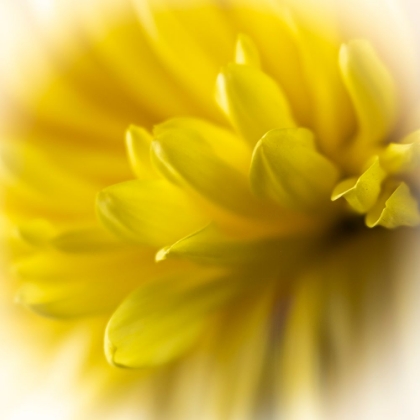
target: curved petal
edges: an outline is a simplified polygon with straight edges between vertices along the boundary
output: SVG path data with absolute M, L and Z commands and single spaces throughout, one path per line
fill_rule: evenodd
M 391 229 L 402 226 L 416 226 L 420 224 L 420 214 L 417 200 L 412 195 L 408 186 L 403 181 L 396 187 L 392 186 L 386 190 L 379 201 L 366 216 L 366 225 L 369 227 L 374 227 L 380 225 Z
M 309 250 L 314 241 L 300 235 L 296 235 L 279 239 L 271 239 L 246 241 L 234 239 L 229 237 L 213 226 L 210 225 L 205 228 L 190 235 L 169 246 L 162 248 L 156 255 L 156 260 L 160 261 L 177 257 L 186 258 L 192 261 L 200 264 L 221 265 L 259 265 L 275 261 L 284 269 L 297 262 L 304 252 Z
M 151 179 L 156 178 L 156 174 L 153 168 L 150 157 L 150 148 L 153 138 L 144 128 L 138 127 L 131 125 L 126 133 L 126 147 L 129 160 L 132 169 L 138 179 Z
M 303 84 L 308 88 L 308 97 L 300 100 L 307 101 L 310 114 L 305 123 L 316 132 L 319 139 L 320 150 L 329 156 L 339 158 L 341 147 L 348 139 L 354 129 L 354 116 L 352 110 L 351 102 L 344 85 L 337 65 L 338 47 L 340 37 L 334 16 L 319 6 L 320 0 L 316 2 L 298 1 L 292 0 L 288 19 L 289 25 L 299 51 L 301 68 L 304 76 Z M 300 2 L 302 7 L 296 7 Z M 316 13 L 312 7 L 316 7 Z
M 32 217 L 39 212 L 44 217 L 70 217 L 88 218 L 94 215 L 90 204 L 95 194 L 96 187 L 93 182 L 87 182 L 79 176 L 69 173 L 61 167 L 57 161 L 57 157 L 49 156 L 41 149 L 27 142 L 3 143 L 0 152 L 0 174 L 3 184 L 7 186 L 7 196 L 13 197 L 11 203 L 15 200 L 20 202 L 20 206 L 17 206 L 16 210 L 25 211 L 31 210 Z
M 355 40 L 341 47 L 339 63 L 344 82 L 354 105 L 359 125 L 359 131 L 354 144 L 356 151 L 369 149 L 383 141 L 393 128 L 397 118 L 397 97 L 395 85 L 391 75 L 373 48 L 367 41 Z
M 238 64 L 248 65 L 256 68 L 260 68 L 260 59 L 258 50 L 251 38 L 243 34 L 239 34 L 237 40 L 235 54 L 235 63 Z
M 252 147 L 267 131 L 277 128 L 290 128 L 295 126 L 288 102 L 283 92 L 274 80 L 257 68 L 244 65 L 230 64 L 218 74 L 216 96 L 217 102 L 228 118 L 233 126 Z
M 105 338 L 105 350 L 108 361 L 117 366 L 137 368 L 164 364 L 178 357 L 190 348 L 198 339 L 206 327 L 209 316 L 234 297 L 237 290 L 238 284 L 231 279 L 216 277 L 214 273 L 186 273 L 178 276 L 142 286 L 128 297 L 114 313 L 107 326 Z
M 164 125 L 157 132 L 152 144 L 152 148 L 157 166 L 166 177 L 178 184 L 190 187 L 202 196 L 212 202 L 235 213 L 241 214 L 245 216 L 257 216 L 264 208 L 251 194 L 247 178 L 244 173 L 222 158 L 213 144 L 218 139 L 211 136 L 213 132 L 189 125 L 181 127 L 173 128 Z M 237 149 L 226 144 L 224 151 L 225 156 L 234 156 Z M 220 141 L 224 139 L 219 137 Z
M 387 146 L 385 150 L 380 156 L 381 165 L 388 173 L 393 174 L 404 173 L 409 172 L 420 167 L 420 130 L 409 135 L 403 139 L 401 143 L 392 143 Z
M 13 266 L 14 273 L 21 283 L 16 299 L 21 304 L 42 315 L 51 317 L 70 318 L 92 315 L 113 310 L 125 296 L 140 284 L 166 272 L 169 267 L 154 264 L 152 252 L 138 249 L 129 251 L 86 253 L 70 253 L 54 250 L 47 250 L 22 259 Z
M 379 162 L 379 158 L 375 157 L 372 164 L 368 168 L 359 178 L 350 178 L 340 182 L 335 188 L 330 200 L 335 201 L 342 197 L 344 197 L 350 206 L 356 211 L 360 213 L 365 213 L 370 210 L 377 200 L 381 191 L 381 185 L 386 176 L 385 172 L 382 168 Z
M 307 211 L 316 209 L 328 202 L 330 192 L 339 175 L 336 166 L 316 150 L 313 134 L 308 129 L 299 128 L 284 130 L 273 130 L 267 133 L 258 143 L 254 151 L 250 174 L 253 191 L 259 196 L 268 197 L 278 202 L 284 207 Z
M 206 223 L 195 210 L 190 202 L 181 191 L 164 180 L 151 180 L 149 181 L 130 181 L 112 186 L 103 190 L 98 194 L 96 206 L 99 219 L 110 231 L 126 240 L 135 243 L 159 247 L 171 243 Z

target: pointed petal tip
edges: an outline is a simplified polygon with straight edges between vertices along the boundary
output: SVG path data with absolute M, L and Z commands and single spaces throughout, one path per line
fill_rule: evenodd
M 235 63 L 243 65 L 249 65 L 260 69 L 260 58 L 258 50 L 252 39 L 248 36 L 242 33 L 240 33 L 237 37 L 235 53 Z
M 118 349 L 107 336 L 105 336 L 104 345 L 104 351 L 107 362 L 112 366 L 117 368 L 126 369 L 129 367 L 116 361 L 116 354 Z
M 155 262 L 159 262 L 163 261 L 167 259 L 171 248 L 170 246 L 160 249 L 156 254 L 155 257 Z
M 384 192 L 376 204 L 366 216 L 365 221 L 366 226 L 372 228 L 380 225 L 388 229 L 393 229 L 404 226 L 409 227 L 415 227 L 420 225 L 420 217 L 419 206 L 417 200 L 412 194 L 408 185 L 403 182 L 401 182 L 398 186 L 391 188 Z

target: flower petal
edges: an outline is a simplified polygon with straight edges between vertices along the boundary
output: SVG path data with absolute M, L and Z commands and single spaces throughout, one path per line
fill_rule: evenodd
M 173 1 L 160 1 L 157 8 L 153 0 L 134 0 L 134 4 L 141 24 L 141 29 L 145 31 L 153 51 L 160 59 L 161 65 L 166 71 L 166 75 L 171 74 L 170 79 L 174 79 L 182 89 L 177 101 L 184 101 L 187 97 L 200 114 L 214 117 L 216 113 L 213 105 L 209 100 L 211 96 L 211 88 L 209 84 L 223 61 L 221 57 L 225 57 L 226 51 L 232 41 L 232 36 L 230 28 L 220 12 L 220 7 L 211 3 L 195 8 L 193 15 L 186 7 L 173 8 Z M 162 94 L 160 98 L 165 102 L 167 95 Z M 146 80 L 155 80 L 152 76 Z M 168 115 L 174 115 L 174 111 Z M 196 77 L 191 77 L 192 73 Z M 216 31 L 212 30 L 217 27 Z
M 214 226 L 210 225 L 180 240 L 172 245 L 162 248 L 156 255 L 156 261 L 160 261 L 177 257 L 186 258 L 192 261 L 200 264 L 221 265 L 259 265 L 274 261 L 281 263 L 283 269 L 290 264 L 296 263 L 296 261 L 304 252 L 310 248 L 311 242 L 308 237 L 296 236 L 279 239 L 271 239 L 246 241 L 232 238 L 223 233 Z
M 368 148 L 377 145 L 393 129 L 397 115 L 397 97 L 394 82 L 391 75 L 373 48 L 367 41 L 355 40 L 341 47 L 339 63 L 344 82 L 354 105 L 359 125 L 359 132 L 355 141 L 355 148 Z
M 308 119 L 304 120 L 305 125 L 314 130 L 318 136 L 320 150 L 329 157 L 340 158 L 341 147 L 348 139 L 354 129 L 354 118 L 351 102 L 343 83 L 337 63 L 338 50 L 337 45 L 340 39 L 334 18 L 322 12 L 322 19 L 319 14 L 322 7 L 315 6 L 317 11 L 314 13 L 309 2 L 302 2 L 300 12 L 292 7 L 288 19 L 289 25 L 299 51 L 301 67 L 304 77 L 302 84 L 306 85 L 309 95 L 305 98 L 301 98 L 301 102 L 307 100 L 310 114 Z
M 197 340 L 207 325 L 208 317 L 234 296 L 238 285 L 231 279 L 215 279 L 215 274 L 208 272 L 204 275 L 200 273 L 178 276 L 142 286 L 128 297 L 115 312 L 108 323 L 105 338 L 105 351 L 108 361 L 116 366 L 137 368 L 164 364 L 176 358 L 189 349 Z
M 123 248 L 128 248 L 128 246 L 120 241 L 113 235 L 102 227 L 94 226 L 95 227 L 78 228 L 63 231 L 51 238 L 50 245 L 57 250 L 68 253 L 97 253 L 120 249 Z
M 253 147 L 260 138 L 268 131 L 275 128 L 290 128 L 295 126 L 288 102 L 283 92 L 274 80 L 257 68 L 235 64 L 229 64 L 218 74 L 217 83 L 216 99 L 219 105 L 235 128 L 249 144 Z
M 145 129 L 131 125 L 126 133 L 126 146 L 130 164 L 133 171 L 139 179 L 148 179 L 156 177 L 150 158 L 150 148 L 153 137 Z
M 403 173 L 411 171 L 420 167 L 420 130 L 411 134 L 402 140 L 402 143 L 390 143 L 385 150 L 380 156 L 381 165 L 388 173 L 393 174 Z
M 21 224 L 17 227 L 16 231 L 18 238 L 27 244 L 35 247 L 44 245 L 50 241 L 53 236 L 54 238 L 55 231 L 54 227 L 47 220 L 43 219 L 35 219 L 28 222 Z
M 13 266 L 14 273 L 21 283 L 16 299 L 21 304 L 42 315 L 52 317 L 69 318 L 102 313 L 115 309 L 121 300 L 141 283 L 165 272 L 169 267 L 153 264 L 153 254 L 149 251 L 142 250 L 138 248 L 129 252 L 122 252 L 78 253 L 67 253 L 50 249 L 22 259 Z
M 31 216 L 40 213 L 40 217 L 52 217 L 57 216 L 61 218 L 72 216 L 80 219 L 94 216 L 90 204 L 95 194 L 95 183 L 87 182 L 79 177 L 67 172 L 52 157 L 44 153 L 41 149 L 26 142 L 7 143 L 3 141 L 0 152 L 0 174 L 3 184 L 8 186 L 7 192 L 18 204 L 16 210 L 30 211 Z
M 235 55 L 235 62 L 238 64 L 248 65 L 256 68 L 260 68 L 260 59 L 258 50 L 251 38 L 244 34 L 240 34 L 237 39 Z
M 335 201 L 342 197 L 344 197 L 350 206 L 356 211 L 360 213 L 365 213 L 371 209 L 376 202 L 380 194 L 382 181 L 385 179 L 386 175 L 379 162 L 379 158 L 375 157 L 373 161 L 366 171 L 358 178 L 350 178 L 340 182 L 335 188 L 330 200 Z
M 216 137 L 212 135 L 215 129 L 209 131 L 200 126 L 193 127 L 191 124 L 174 127 L 170 124 L 159 128 L 156 133 L 155 139 L 152 144 L 152 149 L 156 163 L 162 174 L 172 181 L 180 185 L 190 187 L 205 198 L 218 205 L 235 213 L 253 217 L 258 214 L 264 208 L 252 195 L 244 172 L 234 167 L 231 162 L 227 162 L 217 150 L 213 143 L 217 140 L 223 141 L 223 137 Z M 223 148 L 224 155 L 229 159 L 236 154 L 237 148 L 230 144 L 222 142 L 217 148 Z
M 101 191 L 97 198 L 97 213 L 102 222 L 111 232 L 131 242 L 160 247 L 166 244 L 171 243 L 203 225 L 205 223 L 192 206 L 182 191 L 163 180 L 151 180 L 149 181 L 130 181 L 112 186 Z
M 205 337 L 195 349 L 193 354 L 182 360 L 179 372 L 174 379 L 173 388 L 175 392 L 173 405 L 168 412 L 175 418 L 185 418 L 185 412 L 190 419 L 249 419 L 256 417 L 249 413 L 255 413 L 260 399 L 257 395 L 264 377 L 266 363 L 270 358 L 270 353 L 273 337 L 270 321 L 272 316 L 273 303 L 275 292 L 272 287 L 264 287 L 256 293 L 238 301 L 214 321 Z M 191 406 L 191 395 L 194 395 L 194 404 Z
M 301 210 L 314 210 L 327 201 L 331 190 L 339 175 L 338 171 L 334 164 L 316 151 L 313 133 L 306 129 L 300 128 L 296 129 L 271 130 L 258 143 L 254 151 L 251 168 L 251 184 L 254 192 L 259 196 L 272 198 L 284 207 Z
M 408 186 L 402 181 L 396 188 L 394 186 L 386 190 L 379 201 L 366 216 L 366 225 L 369 227 L 374 227 L 380 225 L 391 229 L 402 226 L 416 226 L 420 224 L 420 214 L 417 201 L 412 195 Z

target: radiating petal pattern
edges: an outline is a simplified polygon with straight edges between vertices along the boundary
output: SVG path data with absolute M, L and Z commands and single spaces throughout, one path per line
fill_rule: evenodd
M 244 1 L 235 0 L 176 3 L 170 0 L 74 0 L 51 3 L 52 22 L 58 35 L 41 22 L 11 21 L 10 32 L 22 25 L 22 39 L 32 41 L 28 54 L 37 58 L 31 66 L 26 57 L 10 58 L 14 64 L 3 74 L 9 60 L 0 63 L 0 83 L 5 96 L 7 130 L 0 148 L 0 180 L 4 187 L 4 216 L 0 217 L 2 235 L 21 304 L 46 317 L 68 319 L 65 329 L 88 322 L 97 325 L 92 342 L 105 335 L 105 345 L 91 353 L 88 364 L 101 387 L 119 374 L 118 384 L 136 383 L 142 419 L 204 420 L 307 419 L 305 397 L 313 405 L 336 392 L 336 385 L 352 370 L 365 338 L 364 322 L 390 324 L 396 283 L 401 281 L 398 264 L 419 224 L 420 154 L 418 120 L 406 122 L 415 93 L 404 89 L 415 82 L 402 80 L 396 69 L 410 64 L 401 54 L 388 54 L 392 46 L 340 27 L 337 20 L 338 2 L 327 0 Z M 139 369 L 139 374 L 99 368 L 102 352 L 114 367 Z

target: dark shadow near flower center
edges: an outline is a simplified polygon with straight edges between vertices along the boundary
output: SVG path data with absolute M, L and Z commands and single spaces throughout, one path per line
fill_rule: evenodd
M 331 234 L 332 239 L 343 239 L 346 237 L 352 236 L 360 233 L 368 229 L 365 224 L 363 216 L 352 216 L 341 219 L 333 228 Z

